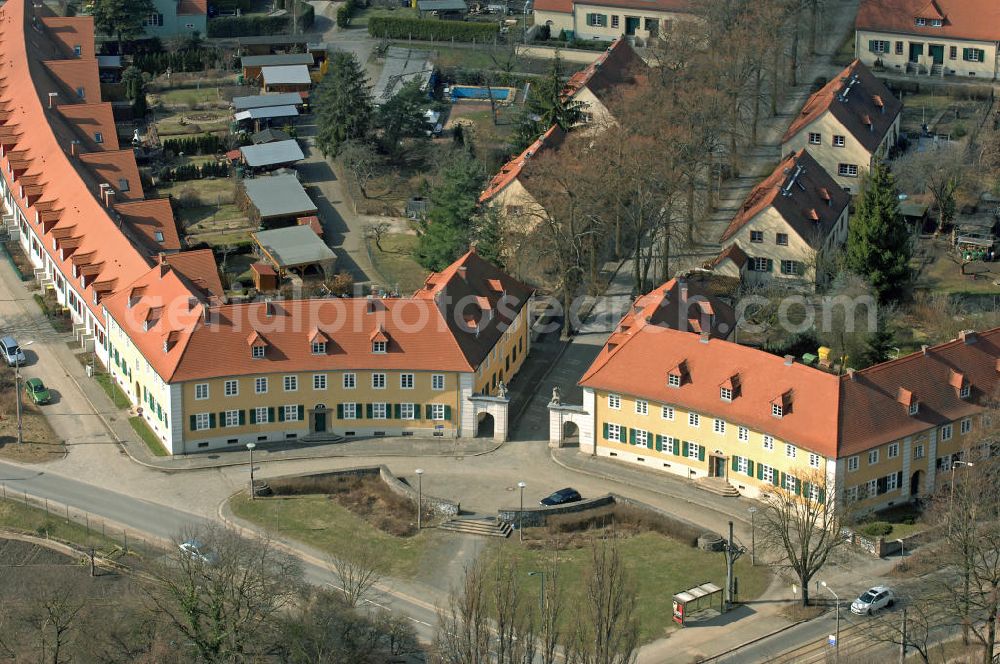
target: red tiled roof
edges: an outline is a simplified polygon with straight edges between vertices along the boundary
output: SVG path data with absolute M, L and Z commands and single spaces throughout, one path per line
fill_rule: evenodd
M 114 122 L 112 105 L 106 101 L 101 103 L 61 104 L 56 107 L 59 112 L 78 132 L 82 138 L 83 152 L 87 152 L 103 150 L 119 150 L 119 145 L 116 126 Z M 97 143 L 95 137 L 96 132 L 101 133 L 102 143 Z
M 94 22 L 92 16 L 82 16 L 66 17 L 50 16 L 39 19 L 50 37 L 59 44 L 64 55 L 68 58 L 82 58 L 87 59 L 95 57 L 94 46 L 95 40 Z M 74 52 L 77 45 L 81 52 L 79 56 Z
M 710 269 L 719 265 L 726 259 L 732 260 L 738 268 L 742 268 L 746 263 L 748 258 L 744 251 L 735 243 L 731 243 L 722 250 L 719 255 L 706 263 L 705 266 Z
M 177 251 L 182 248 L 169 198 L 134 201 L 115 204 L 114 208 L 124 219 L 128 226 L 138 234 L 151 252 L 156 253 L 163 251 Z M 162 233 L 162 241 L 155 236 L 157 232 Z
M 480 195 L 479 202 L 483 203 L 493 198 L 518 177 L 530 159 L 544 148 L 558 146 L 563 140 L 565 133 L 558 125 L 553 125 L 540 137 L 520 154 L 505 164 L 498 173 L 492 177 L 486 189 Z
M 649 68 L 624 38 L 619 36 L 593 63 L 571 76 L 562 92 L 565 97 L 572 97 L 585 87 L 600 99 L 608 91 L 619 86 L 635 83 L 638 75 Z
M 694 9 L 690 0 L 594 0 L 580 3 L 588 6 L 633 9 L 668 12 L 692 12 Z M 572 13 L 575 0 L 535 0 L 534 11 L 543 11 Z
M 829 110 L 851 135 L 871 152 L 877 148 L 902 108 L 902 104 L 859 60 L 855 60 L 807 100 L 800 113 L 793 121 L 782 139 L 782 143 L 787 142 L 804 128 Z
M 323 237 L 324 231 L 321 222 L 316 215 L 298 218 L 296 221 L 298 225 L 308 225 L 319 237 Z
M 143 199 L 144 195 L 137 165 L 135 161 L 134 154 L 131 150 L 121 150 L 82 154 L 79 160 L 90 167 L 102 183 L 110 184 L 114 190 L 117 201 L 131 201 Z
M 61 98 L 55 99 L 56 103 L 74 103 L 82 101 L 92 103 L 101 101 L 99 72 L 96 58 L 86 59 L 54 60 L 45 61 L 44 64 L 51 73 L 64 87 L 63 91 L 51 90 L 38 91 L 46 95 L 50 92 L 59 92 Z M 82 88 L 85 96 L 80 97 L 77 91 Z
M 179 0 L 177 8 L 177 15 L 207 15 L 207 0 Z
M 213 296 L 221 298 L 225 296 L 225 291 L 222 284 L 214 254 L 211 249 L 202 249 L 162 255 L 162 261 L 174 269 L 180 276 L 188 281 L 201 296 L 208 297 Z
M 260 275 L 276 276 L 277 274 L 274 268 L 270 265 L 266 263 L 260 262 L 255 263 L 251 264 L 251 269 Z
M 850 201 L 850 195 L 837 185 L 830 175 L 804 149 L 785 158 L 765 180 L 752 190 L 736 215 L 721 237 L 720 242 L 725 242 L 761 212 L 772 206 L 788 224 L 804 241 L 815 248 L 819 247 L 833 228 Z
M 1000 5 L 994 0 L 899 0 L 862 0 L 857 15 L 855 25 L 858 30 L 881 31 L 920 36 L 928 39 L 939 38 L 950 38 L 994 42 L 1000 41 Z M 915 22 L 916 18 L 944 20 L 942 27 L 917 26 Z

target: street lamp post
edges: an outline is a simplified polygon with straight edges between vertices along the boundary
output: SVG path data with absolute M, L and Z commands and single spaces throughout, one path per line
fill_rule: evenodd
M 821 582 L 822 587 L 826 588 L 835 598 L 836 604 L 836 615 L 835 660 L 839 662 L 840 630 L 840 624 L 841 620 L 840 613 L 840 607 L 839 596 L 828 585 L 826 581 Z
M 750 506 L 748 510 L 751 516 L 751 560 L 752 566 L 756 566 L 755 555 L 755 515 L 757 511 L 756 507 Z
M 951 463 L 951 480 L 949 498 L 948 521 L 948 535 L 951 536 L 952 530 L 952 511 L 954 495 L 955 475 L 955 470 L 956 466 L 963 465 L 967 467 L 973 467 L 973 463 L 960 460 L 953 460 Z
M 421 467 L 415 470 L 418 480 L 418 491 L 417 514 L 417 523 L 418 531 L 420 531 L 422 527 L 422 476 L 425 472 Z
M 22 406 L 19 369 L 20 363 L 15 356 L 15 382 L 16 404 L 17 438 L 18 445 L 23 444 Z M 21 348 L 32 345 L 34 341 L 29 341 L 20 345 Z
M 529 577 L 538 575 L 541 579 L 540 592 L 540 607 L 541 615 L 544 615 L 545 609 L 545 571 L 531 571 L 527 573 Z
M 520 491 L 520 505 L 518 517 L 519 542 L 523 542 L 523 528 L 524 490 L 526 486 L 526 482 L 520 481 L 517 485 Z
M 905 543 L 903 539 L 898 539 L 895 541 L 901 545 L 900 556 L 901 559 L 905 557 Z
M 255 499 L 254 467 L 253 462 L 253 451 L 257 445 L 254 442 L 250 442 L 245 445 L 249 452 L 250 478 L 250 492 L 251 500 Z

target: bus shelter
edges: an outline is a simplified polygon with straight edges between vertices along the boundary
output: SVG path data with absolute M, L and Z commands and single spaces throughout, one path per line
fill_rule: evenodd
M 722 589 L 713 583 L 707 582 L 693 588 L 678 593 L 673 596 L 673 620 L 683 626 L 687 617 L 695 612 L 711 607 L 714 597 L 717 596 L 720 603 L 719 613 L 724 613 L 723 603 L 724 599 Z

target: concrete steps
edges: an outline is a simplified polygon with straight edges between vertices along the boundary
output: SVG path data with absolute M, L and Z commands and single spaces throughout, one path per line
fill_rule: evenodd
M 337 443 L 346 440 L 343 436 L 331 433 L 313 433 L 297 438 L 298 442 L 314 444 L 329 443 Z
M 715 477 L 705 477 L 703 478 L 698 478 L 695 483 L 697 487 L 701 489 L 717 495 L 728 497 L 740 497 L 739 491 L 724 479 Z
M 483 536 L 505 538 L 509 536 L 513 529 L 511 524 L 506 522 L 498 522 L 494 519 L 452 519 L 439 525 L 438 529 L 459 533 Z

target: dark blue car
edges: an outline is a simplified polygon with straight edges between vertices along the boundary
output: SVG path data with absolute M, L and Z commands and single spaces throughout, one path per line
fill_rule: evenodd
M 564 488 L 541 500 L 540 503 L 543 506 L 556 506 L 576 502 L 582 500 L 580 493 L 572 488 Z

